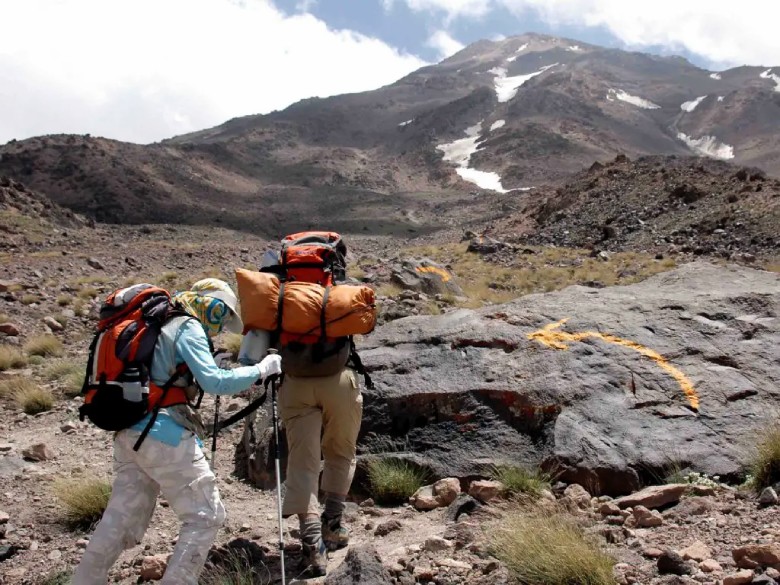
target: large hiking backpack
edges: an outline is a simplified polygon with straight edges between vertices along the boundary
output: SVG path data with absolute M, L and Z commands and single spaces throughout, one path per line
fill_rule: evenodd
M 175 307 L 168 291 L 149 284 L 139 284 L 131 287 L 117 290 L 110 294 L 100 308 L 100 319 L 90 347 L 86 373 L 82 391 L 84 402 L 79 411 L 81 421 L 87 418 L 99 428 L 110 431 L 117 431 L 128 428 L 142 420 L 147 414 L 152 413 L 151 419 L 135 446 L 136 451 L 153 425 L 160 408 L 181 404 L 189 404 L 185 389 L 174 385 L 177 380 L 188 375 L 186 365 L 180 366 L 169 380 L 160 387 L 150 380 L 151 362 L 159 335 L 163 326 L 172 319 L 178 317 L 193 318 Z
M 281 240 L 281 251 L 278 257 L 278 263 L 265 266 L 260 270 L 275 273 L 281 281 L 280 298 L 284 295 L 284 283 L 289 282 L 304 282 L 315 283 L 325 287 L 321 311 L 323 322 L 319 335 L 312 335 L 292 333 L 281 330 L 282 316 L 278 316 L 279 329 L 272 334 L 272 346 L 277 348 L 283 360 L 285 372 L 296 377 L 313 377 L 333 375 L 348 365 L 364 376 L 367 387 L 373 387 L 370 377 L 365 370 L 358 354 L 352 337 L 327 337 L 324 322 L 325 309 L 331 287 L 346 283 L 346 246 L 338 233 L 321 231 L 292 233 Z

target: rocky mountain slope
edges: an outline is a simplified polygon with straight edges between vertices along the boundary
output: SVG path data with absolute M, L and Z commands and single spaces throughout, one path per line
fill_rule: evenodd
M 22 181 L 67 206 L 103 221 L 135 223 L 149 221 L 220 224 L 267 235 L 301 226 L 301 215 L 315 223 L 327 222 L 337 229 L 386 233 L 408 233 L 463 218 L 463 194 L 482 187 L 500 192 L 533 187 L 568 175 L 598 160 L 610 160 L 617 154 L 697 154 L 759 166 L 772 175 L 780 172 L 779 142 L 780 86 L 771 68 L 743 67 L 719 73 L 704 71 L 679 58 L 667 58 L 607 49 L 546 36 L 525 35 L 500 41 L 480 41 L 437 65 L 423 68 L 390 85 L 373 91 L 299 102 L 282 111 L 232 120 L 220 126 L 146 146 L 80 136 L 50 136 L 9 143 L 0 148 L 0 172 Z

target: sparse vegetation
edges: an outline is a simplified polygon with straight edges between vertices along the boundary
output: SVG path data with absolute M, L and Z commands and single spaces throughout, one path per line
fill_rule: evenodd
M 399 295 L 403 290 L 403 288 L 393 283 L 387 283 L 383 284 L 376 288 L 377 295 L 388 297 L 395 297 Z
M 395 459 L 379 459 L 368 463 L 368 474 L 370 493 L 377 503 L 392 504 L 404 502 L 426 483 L 427 473 L 408 462 Z
M 71 398 L 80 394 L 84 378 L 85 367 L 82 363 L 74 362 L 69 359 L 59 359 L 48 362 L 43 371 L 43 375 L 47 380 L 57 383 L 62 389 L 64 394 Z
M 749 472 L 752 477 L 753 488 L 759 490 L 772 485 L 780 480 L 780 425 L 776 424 L 764 431 L 749 466 Z
M 179 278 L 179 274 L 174 271 L 168 271 L 159 276 L 158 281 L 162 286 L 170 286 L 177 282 Z
M 10 316 L 4 313 L 0 313 L 0 324 L 6 323 L 6 322 L 10 321 Z
M 270 583 L 270 572 L 264 565 L 254 566 L 246 556 L 238 552 L 230 553 L 228 558 L 223 560 L 217 565 L 207 565 L 199 580 L 202 585 L 257 585 Z
M 5 371 L 10 369 L 26 367 L 28 361 L 25 355 L 18 349 L 12 346 L 0 345 L 0 371 Z
M 493 479 L 501 482 L 504 486 L 506 495 L 514 496 L 519 495 L 539 496 L 543 490 L 549 490 L 551 478 L 540 470 L 536 468 L 530 468 L 518 466 L 504 465 L 497 465 L 492 468 L 490 474 Z
M 64 570 L 66 571 L 58 571 L 45 576 L 38 582 L 38 585 L 69 585 L 72 579 L 72 575 L 70 571 Z
M 462 306 L 477 307 L 487 303 L 503 303 L 523 295 L 558 290 L 574 284 L 598 283 L 604 286 L 635 283 L 658 273 L 670 270 L 676 266 L 673 259 L 656 260 L 652 255 L 632 252 L 614 253 L 607 260 L 591 257 L 587 250 L 551 247 L 527 247 L 528 253 L 523 255 L 514 266 L 505 266 L 487 261 L 481 255 L 467 251 L 466 243 L 411 248 L 405 251 L 406 255 L 428 257 L 444 265 L 451 266 L 469 300 Z M 377 293 L 387 296 L 397 296 L 401 289 L 393 284 L 385 284 L 378 288 Z
M 78 316 L 82 317 L 88 315 L 88 308 L 85 300 L 81 298 L 77 298 L 74 303 L 73 307 L 74 313 Z
M 42 388 L 32 379 L 24 377 L 19 377 L 9 381 L 8 389 L 13 391 L 13 396 L 15 401 L 26 414 L 33 415 L 50 410 L 54 404 L 54 398 L 52 394 L 48 389 Z
M 111 485 L 105 480 L 96 477 L 84 476 L 80 477 L 64 478 L 56 481 L 53 487 L 54 493 L 62 506 L 65 522 L 73 528 L 89 528 L 100 519 L 108 503 L 111 492 Z
M 491 553 L 504 562 L 512 574 L 522 583 L 550 585 L 614 585 L 613 568 L 615 561 L 585 535 L 574 519 L 561 513 L 541 513 L 518 508 L 505 515 L 500 522 L 491 526 Z
M 28 355 L 46 357 L 60 357 L 63 353 L 63 346 L 61 341 L 53 335 L 41 335 L 30 339 L 24 346 L 24 350 Z
M 243 338 L 243 336 L 239 334 L 233 333 L 229 333 L 222 336 L 222 340 L 221 347 L 223 347 L 228 351 L 230 351 L 233 355 L 234 359 L 238 356 Z
M 96 288 L 92 287 L 88 287 L 78 291 L 77 295 L 80 299 L 87 300 L 98 297 L 101 292 Z
M 34 294 L 26 294 L 21 297 L 20 302 L 25 305 L 31 305 L 40 302 L 40 297 Z
M 62 294 L 57 297 L 56 301 L 59 306 L 63 307 L 67 306 L 71 303 L 73 299 L 71 295 L 66 294 Z

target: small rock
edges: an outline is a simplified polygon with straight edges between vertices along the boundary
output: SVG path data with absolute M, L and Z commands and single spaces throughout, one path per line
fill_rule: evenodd
M 56 550 L 51 551 L 48 556 L 47 558 L 50 560 L 54 561 L 58 560 L 62 558 L 62 553 L 60 550 L 54 549 Z
M 459 479 L 455 478 L 446 478 L 440 480 L 433 484 L 433 493 L 439 503 L 440 507 L 449 506 L 457 497 L 461 492 Z
M 233 412 L 238 411 L 241 407 L 240 403 L 236 401 L 232 401 L 227 405 L 226 412 Z
M 85 539 L 78 539 L 76 543 L 77 548 L 84 549 L 86 549 L 89 543 L 89 540 Z
M 151 580 L 161 580 L 167 567 L 168 555 L 164 554 L 159 555 L 145 556 L 142 561 L 140 575 L 141 579 L 146 581 Z
M 251 525 L 247 523 L 243 523 L 245 524 L 242 524 L 239 530 L 241 532 L 247 532 L 251 530 Z
M 632 515 L 636 522 L 636 526 L 641 528 L 652 527 L 656 527 L 662 525 L 664 521 L 662 515 L 656 510 L 650 510 L 643 506 L 638 505 L 633 508 Z
M 51 316 L 47 316 L 43 318 L 44 324 L 53 332 L 58 332 L 63 330 L 64 326 L 53 317 Z
M 65 423 L 60 427 L 61 432 L 66 433 L 77 430 L 79 426 L 74 422 L 70 421 Z
M 752 582 L 755 573 L 751 570 L 746 569 L 726 576 L 723 580 L 723 585 L 746 585 Z
M 18 326 L 12 323 L 2 323 L 0 326 L 0 332 L 10 337 L 15 337 L 20 335 L 20 330 Z
M 34 552 L 38 550 L 40 546 L 38 541 L 31 541 L 31 542 L 28 548 L 29 548 L 29 550 Z
M 642 555 L 647 558 L 653 558 L 657 559 L 663 554 L 663 550 L 656 548 L 650 547 L 642 550 Z
M 755 576 L 750 583 L 753 585 L 776 585 L 776 581 L 770 577 L 765 574 L 761 575 Z
M 578 484 L 570 484 L 564 491 L 564 497 L 570 498 L 580 509 L 587 509 L 591 503 L 591 495 L 585 488 Z
M 454 543 L 437 536 L 427 538 L 423 545 L 423 549 L 432 552 L 439 552 L 450 549 L 454 547 Z
M 732 556 L 738 568 L 745 569 L 752 569 L 758 566 L 775 566 L 780 565 L 780 544 L 776 543 L 768 544 L 751 544 L 739 547 L 732 550 Z
M 18 549 L 13 545 L 2 545 L 0 548 L 0 562 L 4 561 L 12 557 L 16 553 Z
M 657 559 L 657 568 L 659 573 L 662 574 L 687 575 L 692 573 L 692 569 L 682 558 L 679 554 L 670 550 L 666 550 Z
M 93 268 L 97 269 L 98 270 L 104 270 L 104 267 L 102 263 L 97 259 L 93 257 L 89 257 L 87 261 L 87 264 Z
M 679 552 L 684 560 L 692 560 L 701 562 L 709 558 L 712 553 L 710 548 L 702 541 L 696 541 Z
M 692 493 L 697 496 L 704 496 L 702 497 L 710 496 L 714 496 L 717 492 L 716 488 L 710 486 L 698 484 L 692 484 L 691 489 Z
M 375 536 L 383 537 L 392 532 L 402 529 L 402 524 L 398 520 L 392 519 L 379 524 L 374 532 Z
M 615 516 L 620 515 L 621 510 L 619 506 L 610 501 L 608 502 L 603 502 L 599 507 L 598 512 L 603 516 Z
M 711 573 L 718 572 L 722 571 L 722 567 L 716 560 L 712 559 L 708 559 L 699 563 L 699 569 L 705 573 Z
M 778 500 L 778 496 L 775 490 L 771 487 L 764 488 L 759 496 L 758 501 L 762 506 L 768 506 L 777 504 Z
M 22 454 L 24 458 L 33 461 L 47 461 L 54 458 L 54 453 L 45 443 L 40 443 L 31 446 L 23 450 Z
M 468 492 L 469 495 L 483 503 L 486 503 L 500 495 L 503 491 L 504 487 L 501 482 L 492 480 L 476 480 L 471 482 Z
M 440 506 L 438 499 L 433 495 L 433 486 L 429 485 L 420 488 L 411 496 L 409 501 L 417 510 L 424 511 L 436 509 Z
M 391 585 L 394 581 L 374 547 L 367 545 L 352 545 L 349 549 L 344 560 L 325 580 L 325 585 Z
M 10 520 L 10 515 L 6 512 L 2 510 L 0 510 L 0 525 L 5 524 Z
M 688 488 L 688 484 L 668 484 L 666 485 L 650 486 L 633 494 L 618 498 L 613 502 L 622 508 L 626 508 L 641 505 L 649 509 L 658 508 L 679 501 Z
M 367 498 L 367 499 L 360 502 L 359 507 L 364 508 L 371 507 L 375 506 L 375 501 L 371 498 Z
M 14 445 L 10 443 L 0 443 L 0 453 L 4 453 L 12 451 L 14 449 Z
M 778 569 L 771 567 L 766 569 L 765 574 L 771 578 L 775 580 L 780 580 L 780 570 L 776 570 Z

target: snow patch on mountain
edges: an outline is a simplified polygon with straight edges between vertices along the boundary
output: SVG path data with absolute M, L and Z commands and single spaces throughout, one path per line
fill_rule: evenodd
M 528 43 L 525 43 L 516 50 L 515 55 L 511 56 L 506 59 L 507 62 L 513 62 L 518 58 L 519 54 L 520 53 L 524 51 L 528 46 Z
M 491 131 L 497 130 L 498 129 L 502 127 L 506 124 L 505 120 L 501 119 L 496 121 L 491 125 L 490 130 Z
M 609 101 L 615 101 L 615 99 L 625 102 L 644 109 L 660 109 L 660 106 L 650 101 L 640 97 L 631 95 L 622 90 L 609 89 L 606 98 Z
M 566 50 L 573 52 L 582 52 L 583 50 L 582 48 L 577 45 L 572 45 L 568 47 L 567 48 Z
M 724 100 L 724 96 L 718 96 L 717 99 L 718 102 L 723 102 Z
M 470 127 L 465 130 L 466 137 L 448 143 L 437 145 L 437 149 L 443 152 L 443 159 L 448 162 L 454 163 L 457 167 L 456 171 L 464 180 L 475 184 L 481 188 L 504 193 L 508 191 L 501 185 L 501 178 L 497 173 L 481 171 L 468 167 L 471 157 L 478 149 L 479 136 L 482 122 Z
M 722 78 L 720 74 L 716 72 L 710 74 L 709 77 L 715 80 L 721 80 Z
M 494 85 L 497 96 L 499 102 L 506 102 L 514 98 L 519 88 L 530 79 L 543 73 L 549 69 L 558 65 L 557 63 L 546 66 L 535 72 L 528 74 L 507 77 L 507 70 L 502 67 L 493 68 L 488 72 L 495 75 Z
M 720 142 L 713 136 L 703 136 L 699 138 L 693 138 L 679 131 L 677 137 L 682 141 L 690 148 L 697 153 L 714 158 L 725 160 L 734 159 L 734 147 Z
M 775 82 L 776 85 L 775 90 L 776 92 L 780 92 L 780 75 L 774 74 L 772 73 L 772 69 L 768 69 L 768 70 L 761 73 L 760 77 L 764 79 L 769 79 Z
M 706 95 L 698 97 L 694 100 L 684 102 L 681 106 L 681 110 L 688 112 L 693 112 L 696 108 L 707 96 Z
M 414 120 L 414 118 L 398 124 L 399 127 L 403 127 L 408 125 L 412 123 Z

